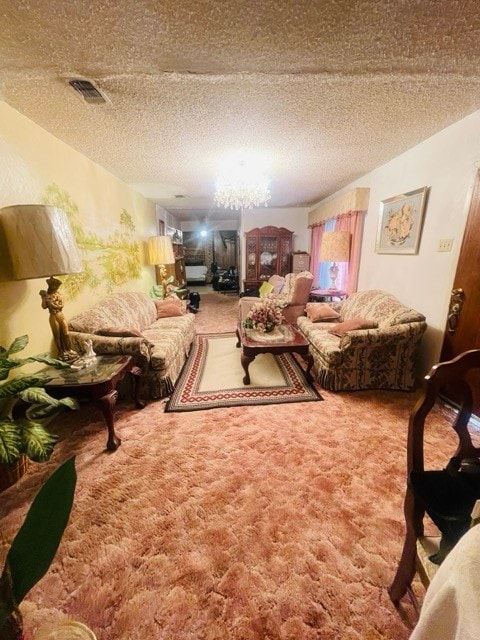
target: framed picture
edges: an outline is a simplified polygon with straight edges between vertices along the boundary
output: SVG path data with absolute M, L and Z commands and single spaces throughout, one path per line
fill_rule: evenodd
M 165 235 L 165 222 L 162 220 L 158 220 L 159 234 L 161 236 Z
M 424 187 L 416 190 L 395 196 L 381 201 L 376 240 L 376 252 L 394 254 L 417 254 L 418 250 L 427 195 L 428 187 Z

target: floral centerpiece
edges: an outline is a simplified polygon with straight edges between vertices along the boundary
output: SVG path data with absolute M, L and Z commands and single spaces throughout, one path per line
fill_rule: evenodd
M 261 333 L 268 333 L 273 331 L 277 326 L 281 324 L 284 318 L 281 308 L 273 298 L 267 298 L 253 304 L 244 322 L 244 327 L 247 328 L 253 329 Z

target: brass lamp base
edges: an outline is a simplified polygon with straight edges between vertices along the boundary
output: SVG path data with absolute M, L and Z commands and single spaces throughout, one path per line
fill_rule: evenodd
M 42 308 L 49 310 L 49 321 L 57 351 L 57 355 L 58 359 L 68 362 L 72 362 L 79 357 L 78 353 L 72 348 L 68 328 L 67 322 L 63 314 L 63 299 L 58 290 L 61 285 L 61 281 L 52 276 L 46 280 L 49 289 L 40 291 L 40 295 L 42 299 Z

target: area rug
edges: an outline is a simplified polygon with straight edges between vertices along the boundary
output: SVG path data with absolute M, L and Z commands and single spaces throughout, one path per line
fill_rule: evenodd
M 237 337 L 232 333 L 198 335 L 195 343 L 173 393 L 165 408 L 165 412 L 181 412 L 246 405 L 317 401 L 322 399 L 314 387 L 306 381 L 303 371 L 293 356 L 287 353 L 276 356 L 269 354 L 260 354 L 250 363 L 249 370 L 251 384 L 243 385 L 244 371 L 241 364 L 241 349 L 236 347 Z

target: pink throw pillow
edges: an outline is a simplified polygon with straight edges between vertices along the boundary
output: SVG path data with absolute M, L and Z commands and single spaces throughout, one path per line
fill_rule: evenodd
M 143 335 L 137 330 L 133 328 L 113 327 L 110 327 L 102 329 L 96 331 L 95 334 L 100 336 L 119 337 L 143 337 Z
M 183 307 L 182 300 L 176 299 L 170 298 L 172 299 L 158 300 L 154 300 L 157 310 L 157 319 L 171 317 L 181 316 L 185 314 Z
M 340 314 L 333 309 L 327 304 L 323 303 L 308 303 L 306 306 L 306 313 L 308 318 L 313 322 L 328 321 L 332 321 L 339 318 Z
M 361 329 L 373 329 L 378 327 L 377 323 L 373 321 L 357 317 L 355 317 L 335 325 L 330 329 L 328 329 L 328 333 L 342 337 L 348 332 Z

